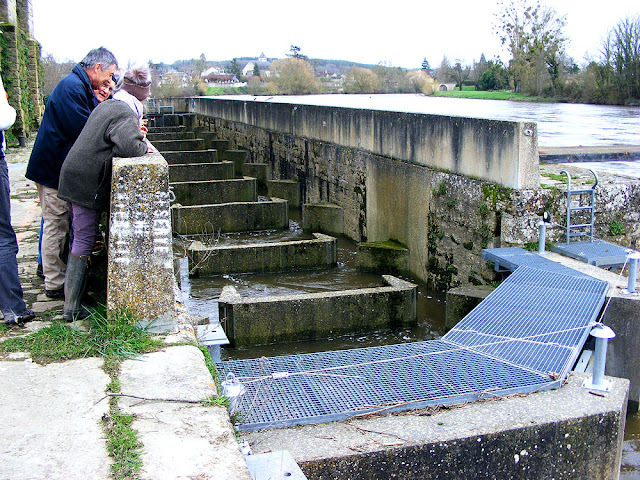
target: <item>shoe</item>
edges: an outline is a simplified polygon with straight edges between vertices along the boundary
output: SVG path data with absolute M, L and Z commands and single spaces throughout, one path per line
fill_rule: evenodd
M 33 311 L 26 309 L 24 313 L 20 315 L 15 317 L 16 322 L 19 324 L 25 323 L 31 321 L 35 319 L 35 315 Z
M 36 275 L 40 278 L 44 279 L 45 277 L 43 273 L 43 266 L 40 264 L 38 264 L 36 272 Z
M 32 311 L 27 309 L 22 315 L 16 315 L 11 311 L 4 313 L 3 321 L 5 325 L 21 325 L 34 319 L 36 315 Z
M 59 288 L 61 289 L 53 290 L 49 290 L 45 288 L 44 292 L 47 297 L 53 299 L 59 299 L 64 298 L 64 287 Z
M 65 300 L 63 308 L 63 320 L 67 322 L 84 319 L 91 314 L 85 307 L 81 305 L 81 300 L 86 286 L 88 263 L 88 256 L 81 256 L 70 254 L 68 259 L 65 277 Z

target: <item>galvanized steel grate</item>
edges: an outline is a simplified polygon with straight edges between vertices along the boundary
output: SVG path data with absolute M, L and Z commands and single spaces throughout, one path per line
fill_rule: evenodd
M 385 412 L 450 404 L 513 393 L 523 393 L 559 386 L 578 354 L 603 302 L 607 286 L 606 282 L 521 267 L 484 300 L 451 331 L 440 340 L 267 358 L 219 362 L 218 367 L 223 378 L 231 371 L 248 389 L 237 407 L 243 414 L 241 430 L 254 430 L 346 419 L 360 413 Z
M 615 267 L 619 267 L 624 265 L 628 256 L 633 250 L 602 240 L 594 240 L 593 242 L 585 241 L 580 241 L 568 243 L 559 243 L 550 248 L 552 251 L 574 258 L 589 264 L 604 268 Z

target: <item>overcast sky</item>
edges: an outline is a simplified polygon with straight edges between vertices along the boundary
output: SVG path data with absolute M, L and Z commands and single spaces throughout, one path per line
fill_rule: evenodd
M 263 51 L 268 58 L 283 58 L 292 44 L 301 47 L 301 53 L 313 58 L 348 60 L 372 64 L 384 63 L 407 68 L 419 68 L 425 56 L 432 67 L 437 67 L 445 54 L 453 62 L 470 63 L 484 53 L 487 60 L 499 55 L 507 58 L 493 29 L 498 3 L 494 0 L 411 1 L 379 2 L 352 0 L 292 1 L 278 0 L 262 1 L 166 0 L 113 0 L 106 2 L 88 2 L 84 0 L 32 0 L 35 38 L 41 43 L 44 53 L 51 53 L 59 60 L 80 61 L 90 49 L 103 45 L 113 51 L 122 66 L 149 61 L 171 63 L 176 60 L 196 58 L 204 54 L 208 60 L 226 60 L 236 57 L 257 56 Z M 579 65 L 586 57 L 597 58 L 600 44 L 607 32 L 622 18 L 640 14 L 640 0 L 609 0 L 595 4 L 581 0 L 548 0 L 541 2 L 567 15 L 568 52 Z

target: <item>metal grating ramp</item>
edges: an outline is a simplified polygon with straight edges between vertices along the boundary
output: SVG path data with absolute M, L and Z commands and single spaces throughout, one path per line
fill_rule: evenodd
M 559 386 L 574 362 L 603 303 L 607 286 L 604 282 L 521 266 L 441 340 L 266 358 L 219 362 L 217 366 L 223 378 L 231 372 L 246 386 L 246 392 L 237 406 L 243 417 L 239 429 L 245 431 L 348 419 L 358 414 L 394 411 L 457 403 L 513 393 L 525 393 Z
M 599 267 L 604 268 L 619 267 L 625 265 L 628 256 L 633 250 L 602 240 L 596 240 L 592 241 L 577 241 L 569 243 L 560 243 L 550 247 L 552 251 L 584 262 Z

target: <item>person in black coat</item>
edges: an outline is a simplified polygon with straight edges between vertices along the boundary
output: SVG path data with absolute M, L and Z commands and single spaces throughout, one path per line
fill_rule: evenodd
M 148 149 L 148 145 L 140 128 L 138 118 L 127 104 L 119 100 L 107 100 L 94 109 L 62 165 L 58 193 L 60 199 L 69 202 L 72 221 L 73 237 L 67 267 L 64 290 L 65 296 L 63 320 L 70 321 L 87 317 L 89 313 L 81 304 L 87 272 L 88 261 L 95 242 L 97 225 L 100 219 L 101 212 L 108 209 L 110 201 L 112 164 L 113 157 L 135 157 L 145 155 Z
M 45 294 L 52 298 L 61 298 L 64 294 L 65 263 L 61 258 L 69 228 L 69 221 L 67 203 L 57 198 L 60 170 L 65 158 L 84 126 L 89 116 L 98 103 L 94 90 L 111 81 L 117 67 L 117 62 L 113 54 L 103 47 L 89 51 L 85 58 L 73 68 L 72 72 L 59 82 L 49 97 L 28 165 L 25 176 L 36 183 L 41 204 L 43 221 L 42 246 L 43 273 L 45 278 Z

